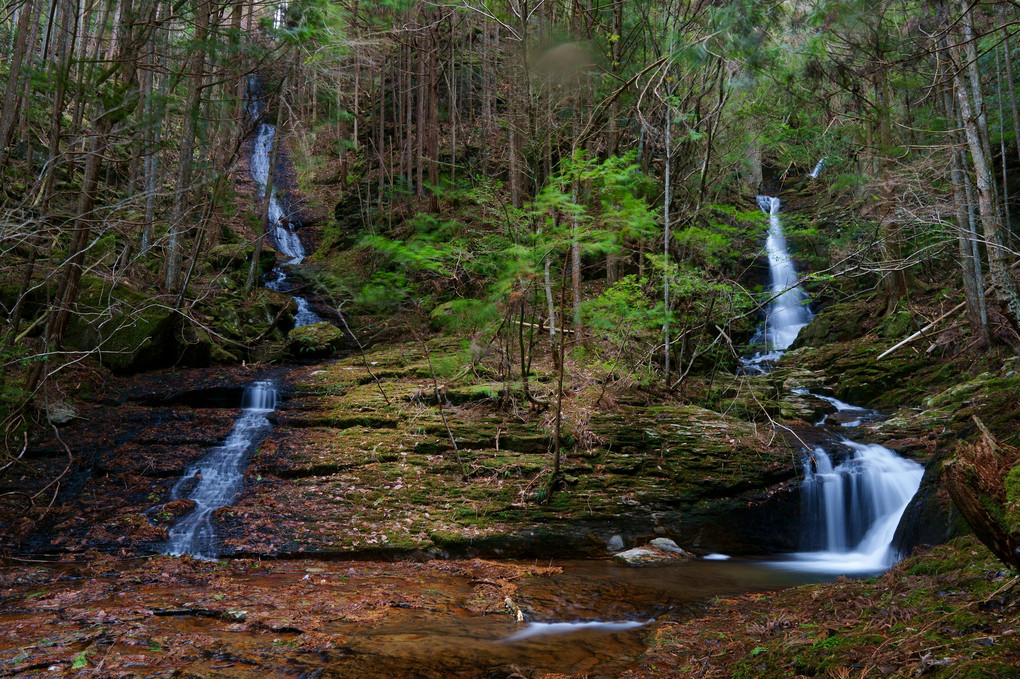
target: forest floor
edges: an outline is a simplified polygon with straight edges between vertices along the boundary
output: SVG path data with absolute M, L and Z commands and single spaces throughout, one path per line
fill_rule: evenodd
M 613 570 L 602 562 L 558 562 L 552 566 L 503 561 L 443 560 L 393 562 L 239 559 L 219 563 L 160 556 L 127 559 L 91 551 L 59 563 L 7 559 L 0 570 L 0 675 L 13 676 L 61 673 L 72 676 L 279 677 L 635 677 L 1015 677 L 1019 663 L 1017 574 L 1005 572 L 984 548 L 968 537 L 908 559 L 881 577 L 778 589 L 777 581 L 757 582 L 735 564 L 699 561 L 663 568 Z M 516 622 L 517 609 L 530 621 L 633 620 L 630 629 L 557 628 Z

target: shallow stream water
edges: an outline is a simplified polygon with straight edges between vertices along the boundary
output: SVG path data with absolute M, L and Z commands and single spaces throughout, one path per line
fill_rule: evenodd
M 642 654 L 660 621 L 693 618 L 714 598 L 771 590 L 814 579 L 809 576 L 776 571 L 751 562 L 697 560 L 670 566 L 633 569 L 605 561 L 554 561 L 558 574 L 512 575 L 509 564 L 478 561 L 411 563 L 292 561 L 221 564 L 156 557 L 150 560 L 109 560 L 90 578 L 66 566 L 38 567 L 18 580 L 37 580 L 4 588 L 0 614 L 11 634 L 0 636 L 0 660 L 9 662 L 30 646 L 35 662 L 68 670 L 67 662 L 88 647 L 102 657 L 109 672 L 130 671 L 139 676 L 174 676 L 500 677 L 554 673 L 593 677 L 617 677 Z M 507 597 L 523 611 L 524 620 L 519 623 L 504 605 Z M 98 637 L 94 633 L 109 628 L 117 633 Z

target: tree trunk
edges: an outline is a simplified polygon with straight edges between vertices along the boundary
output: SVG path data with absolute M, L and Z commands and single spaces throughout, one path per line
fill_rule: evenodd
M 965 171 L 960 149 L 952 148 L 950 152 L 952 156 L 951 175 L 953 188 L 955 213 L 957 225 L 959 253 L 968 320 L 974 336 L 988 339 L 986 318 L 982 311 L 983 284 L 978 277 L 972 245 L 973 239 L 963 175 Z M 944 103 L 948 122 L 956 119 L 951 93 L 947 88 L 944 92 Z
M 964 57 L 964 51 L 957 45 L 958 54 L 953 54 L 955 70 L 953 79 L 960 113 L 963 119 L 966 136 L 974 167 L 977 190 L 978 205 L 987 249 L 992 286 L 999 301 L 1004 304 L 1014 328 L 1020 328 L 1020 293 L 1010 267 L 1008 252 L 1004 246 L 1003 227 L 995 199 L 994 184 L 984 146 L 981 141 L 978 117 L 972 113 L 971 102 L 962 76 L 960 60 Z
M 20 96 L 22 89 L 20 85 L 22 67 L 26 53 L 32 17 L 34 10 L 35 0 L 26 0 L 19 13 L 14 46 L 3 102 L 3 107 L 0 113 L 0 167 L 4 166 L 7 155 L 7 150 L 17 113 L 20 108 Z
M 168 291 L 176 290 L 179 282 L 183 255 L 184 223 L 188 214 L 190 186 L 192 180 L 197 124 L 200 109 L 205 65 L 205 51 L 201 46 L 205 39 L 209 24 L 211 7 L 209 0 L 196 0 L 194 46 L 189 66 L 191 84 L 185 109 L 185 117 L 178 169 L 174 208 L 171 221 L 166 268 L 165 286 Z
M 1020 111 L 1018 111 L 1017 97 L 1014 83 L 1010 39 L 1010 32 L 1005 19 L 1004 9 L 1000 6 L 999 10 L 1000 16 L 1000 23 L 1004 26 L 1003 31 L 1003 45 L 1006 76 L 1014 130 L 1014 139 L 1018 154 L 1018 158 L 1020 158 Z

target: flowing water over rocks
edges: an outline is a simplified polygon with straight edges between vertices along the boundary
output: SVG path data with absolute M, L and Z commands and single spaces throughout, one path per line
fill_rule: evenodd
M 242 401 L 242 414 L 235 424 L 232 432 L 223 444 L 213 449 L 178 481 L 172 492 L 172 500 L 185 498 L 193 502 L 195 506 L 192 512 L 184 517 L 169 531 L 168 553 L 172 555 L 190 554 L 198 558 L 213 559 L 218 555 L 216 536 L 212 521 L 214 511 L 232 503 L 243 482 L 243 477 L 250 452 L 271 426 L 267 416 L 276 409 L 277 391 L 272 381 L 256 382 L 245 390 Z
M 250 452 L 271 427 L 267 415 L 276 409 L 277 388 L 271 381 L 260 381 L 245 389 L 241 405 L 242 413 L 229 437 L 189 470 L 173 489 L 172 500 L 186 498 L 196 504 L 194 510 L 183 518 L 170 530 L 168 552 L 173 555 L 190 554 L 198 558 L 213 559 L 219 555 L 212 519 L 216 510 L 233 503 L 241 487 Z M 271 174 L 275 127 L 261 121 L 263 106 L 258 90 L 254 86 L 248 110 L 252 120 L 258 123 L 257 136 L 253 143 L 250 164 L 252 174 L 263 196 Z M 300 265 L 306 254 L 299 235 L 292 228 L 294 221 L 286 217 L 274 185 L 269 192 L 267 229 L 278 251 L 289 258 L 287 266 Z M 304 297 L 293 295 L 298 307 L 294 322 L 295 327 L 310 325 L 322 321 Z M 277 265 L 267 277 L 266 287 L 290 295 L 293 287 L 284 268 Z
M 279 252 L 289 258 L 288 264 L 300 264 L 305 256 L 305 251 L 299 235 L 292 229 L 293 222 L 287 217 L 279 200 L 275 186 L 270 191 L 267 222 L 267 228 Z M 269 179 L 273 143 L 276 131 L 274 126 L 262 122 L 258 128 L 250 162 L 252 175 L 264 195 L 266 185 Z
M 843 574 L 880 572 L 893 565 L 897 556 L 892 548 L 893 539 L 901 517 L 919 487 L 924 471 L 923 466 L 899 456 L 889 449 L 877 444 L 862 444 L 844 438 L 841 443 L 853 451 L 853 455 L 836 464 L 828 451 L 820 447 L 815 448 L 805 462 L 805 479 L 801 487 L 804 525 L 804 546 L 811 551 L 796 555 L 795 567 L 803 570 Z
M 791 556 L 793 560 L 779 563 L 782 567 L 809 572 L 841 574 L 877 573 L 889 568 L 898 559 L 892 544 L 900 519 L 921 483 L 923 467 L 880 445 L 859 443 L 840 436 L 837 445 L 853 453 L 838 462 L 830 446 L 816 446 L 803 455 L 804 480 L 801 486 L 802 508 L 802 552 Z M 772 299 L 760 334 L 767 351 L 742 360 L 746 374 L 767 374 L 812 318 L 806 293 L 798 286 L 799 277 L 788 252 L 780 218 L 780 199 L 758 195 L 758 205 L 771 216 L 766 246 L 769 260 Z M 819 399 L 836 408 L 831 423 L 850 428 L 882 418 L 877 412 L 803 389 L 793 389 L 793 393 Z M 827 415 L 815 425 L 824 426 L 831 418 Z M 810 176 L 816 176 L 822 166 L 823 158 Z
M 793 343 L 801 329 L 811 321 L 813 315 L 807 303 L 807 295 L 798 285 L 799 278 L 788 250 L 780 216 L 781 202 L 779 198 L 761 195 L 757 197 L 758 206 L 769 215 L 769 228 L 766 244 L 770 273 L 770 291 L 772 298 L 767 308 L 765 321 L 754 341 L 765 345 L 765 349 L 748 358 L 742 359 L 744 370 L 751 374 L 764 374 L 782 356 L 784 351 Z

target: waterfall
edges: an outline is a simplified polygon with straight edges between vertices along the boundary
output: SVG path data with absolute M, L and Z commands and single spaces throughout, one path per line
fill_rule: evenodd
M 796 562 L 788 565 L 800 570 L 846 574 L 880 572 L 893 564 L 897 556 L 892 549 L 892 542 L 900 518 L 919 487 L 923 474 L 923 466 L 902 458 L 889 449 L 877 444 L 864 444 L 844 439 L 842 443 L 853 451 L 852 456 L 835 465 L 829 452 L 818 446 L 804 460 L 805 478 L 801 488 L 802 498 L 802 547 L 808 551 L 795 555 Z
M 892 565 L 896 558 L 892 542 L 899 521 L 922 481 L 923 467 L 882 446 L 842 439 L 842 444 L 852 451 L 852 456 L 836 464 L 826 449 L 817 446 L 804 460 L 805 476 L 802 486 L 802 552 L 794 555 L 792 560 L 775 565 L 801 571 L 847 574 L 880 572 Z M 780 217 L 781 202 L 777 197 L 757 196 L 758 204 L 769 216 L 769 230 L 766 246 L 770 270 L 771 300 L 758 338 L 767 349 L 741 361 L 744 373 L 765 374 L 795 340 L 800 331 L 812 318 L 807 295 L 797 284 L 798 276 L 788 251 Z M 794 390 L 797 394 L 813 396 L 837 408 L 833 423 L 852 428 L 881 417 L 877 412 L 803 390 Z M 821 170 L 823 159 L 815 166 L 814 175 Z M 816 426 L 822 426 L 828 421 L 826 416 Z
M 267 228 L 279 252 L 290 258 L 288 264 L 300 264 L 306 255 L 299 236 L 291 228 L 291 222 L 286 216 L 273 188 L 270 192 L 268 211 Z M 264 194 L 269 175 L 273 142 L 276 131 L 274 126 L 262 123 L 258 128 L 250 162 L 252 176 Z
M 768 371 L 768 365 L 778 360 L 795 339 L 802 328 L 809 323 L 813 316 L 807 305 L 807 294 L 797 285 L 798 275 L 788 251 L 780 217 L 781 200 L 776 197 L 758 195 L 757 201 L 760 208 L 769 215 L 769 228 L 766 244 L 770 273 L 770 290 L 772 298 L 766 310 L 766 319 L 756 339 L 765 343 L 766 350 L 741 360 L 745 373 L 764 373 Z
M 260 86 L 256 77 L 249 78 L 247 116 L 257 127 L 256 138 L 253 143 L 249 170 L 264 196 L 269 178 L 275 127 L 261 122 L 263 105 Z M 285 214 L 282 206 L 277 198 L 275 185 L 270 192 L 267 222 L 267 228 L 278 252 L 289 258 L 287 264 L 294 265 L 302 263 L 306 253 L 299 236 L 292 228 L 293 222 Z M 266 286 L 275 291 L 292 295 L 298 306 L 298 312 L 295 317 L 295 327 L 318 323 L 323 319 L 313 312 L 307 299 L 293 294 L 293 289 L 282 267 L 276 266 L 266 279 Z
M 272 428 L 267 416 L 276 408 L 277 390 L 271 381 L 259 381 L 245 389 L 242 399 L 242 412 L 226 440 L 190 467 L 173 488 L 171 498 L 175 500 L 185 497 L 195 503 L 194 509 L 176 523 L 169 533 L 167 552 L 172 555 L 190 554 L 202 559 L 215 559 L 218 553 L 211 515 L 221 507 L 231 504 L 241 487 L 249 451 Z
M 807 177 L 814 179 L 818 177 L 823 167 L 826 158 L 822 157 L 816 164 L 811 172 L 807 174 Z
M 293 289 L 283 268 L 275 266 L 271 273 L 267 274 L 265 284 L 270 289 L 286 294 L 290 294 L 297 304 L 298 310 L 294 318 L 294 328 L 321 322 L 323 319 L 312 310 L 307 299 L 293 294 Z
M 797 284 L 798 276 L 788 251 L 780 217 L 780 199 L 775 197 L 759 196 L 758 201 L 763 210 L 767 209 L 770 227 L 766 243 L 766 250 L 769 262 L 772 300 L 767 311 L 765 327 L 765 337 L 769 348 L 776 351 L 783 351 L 792 344 L 800 330 L 813 318 L 807 303 L 807 295 Z

